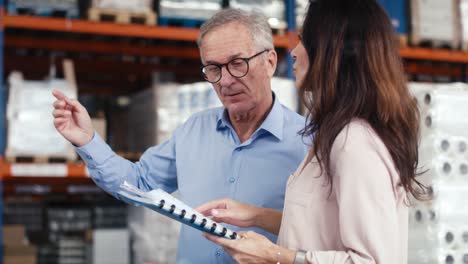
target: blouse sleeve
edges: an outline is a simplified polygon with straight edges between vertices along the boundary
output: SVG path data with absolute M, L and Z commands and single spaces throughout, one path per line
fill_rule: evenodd
M 398 225 L 397 198 L 394 191 L 392 176 L 395 177 L 391 158 L 382 142 L 376 143 L 379 139 L 371 129 L 364 126 L 351 124 L 340 133 L 334 143 L 331 155 L 331 167 L 333 178 L 333 191 L 336 196 L 339 213 L 339 230 L 345 251 L 325 251 L 307 252 L 308 263 L 317 264 L 393 264 L 401 262 L 401 245 L 399 246 L 400 229 Z

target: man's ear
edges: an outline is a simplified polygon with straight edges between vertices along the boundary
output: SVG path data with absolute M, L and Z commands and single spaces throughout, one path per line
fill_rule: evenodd
M 273 77 L 274 73 L 275 73 L 277 65 L 277 54 L 275 50 L 274 49 L 267 52 L 267 73 L 270 78 Z

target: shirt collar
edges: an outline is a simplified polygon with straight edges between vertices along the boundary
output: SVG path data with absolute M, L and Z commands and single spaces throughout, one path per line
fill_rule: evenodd
M 262 130 L 268 132 L 277 138 L 277 139 L 282 140 L 283 138 L 283 125 L 284 121 L 283 116 L 283 109 L 281 104 L 277 98 L 277 97 L 272 91 L 273 99 L 273 106 L 265 120 L 257 130 L 257 132 Z M 227 110 L 223 108 L 218 116 L 217 125 L 217 130 L 225 129 L 228 128 L 233 129 L 231 124 L 229 120 Z

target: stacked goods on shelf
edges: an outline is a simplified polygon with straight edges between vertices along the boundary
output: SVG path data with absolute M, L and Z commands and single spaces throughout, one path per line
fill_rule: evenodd
M 116 23 L 128 24 L 133 23 L 140 23 L 148 25 L 156 25 L 156 13 L 152 9 L 152 0 L 127 0 L 123 1 L 119 0 L 93 0 L 92 5 L 88 12 L 89 19 L 93 21 L 101 21 L 110 19 Z
M 133 263 L 175 263 L 177 250 L 177 245 L 180 229 L 180 223 L 147 208 L 141 207 L 129 207 L 129 227 L 133 242 L 132 247 L 133 256 L 134 260 Z
M 152 89 L 147 89 L 132 96 L 128 110 L 128 133 L 128 150 L 134 152 L 142 152 L 149 147 L 156 144 L 158 128 L 157 121 L 158 123 L 157 100 L 157 87 Z
M 168 139 L 176 127 L 184 122 L 191 114 L 213 107 L 221 105 L 210 83 L 204 82 L 196 83 L 183 85 L 177 84 L 156 84 L 150 89 L 145 90 L 133 96 L 129 108 L 129 125 L 132 129 L 128 130 L 129 136 L 129 150 L 140 152 L 151 146 L 161 143 Z
M 193 114 L 211 108 L 221 106 L 221 104 L 212 85 L 207 82 L 197 82 L 199 83 L 186 84 L 182 85 L 173 83 L 167 84 L 155 84 L 153 88 L 145 90 L 133 96 L 129 108 L 128 126 L 131 128 L 128 132 L 129 151 L 137 152 L 141 152 L 149 147 L 163 142 L 169 139 L 175 128 L 187 120 Z M 288 79 L 274 77 L 272 80 L 272 89 L 279 99 L 281 103 L 295 111 L 298 111 L 298 97 L 294 82 Z
M 29 245 L 26 238 L 26 234 L 24 226 L 18 225 L 4 225 L 2 228 L 3 236 L 2 240 L 3 244 L 3 264 L 37 264 L 37 258 L 36 254 L 37 250 L 36 247 Z
M 17 158 L 26 157 L 33 157 L 33 161 L 44 161 L 53 158 L 64 159 L 70 161 L 76 160 L 76 154 L 71 144 L 62 137 L 56 130 L 54 126 L 52 112 L 55 99 L 52 95 L 52 90 L 56 89 L 61 91 L 69 97 L 75 99 L 77 98 L 77 93 L 76 86 L 68 81 L 60 79 L 52 79 L 45 81 L 25 81 L 19 72 L 12 72 L 9 77 L 9 97 L 7 105 L 7 116 L 8 130 L 6 156 L 7 160 L 13 161 Z
M 93 208 L 93 227 L 97 229 L 114 228 L 123 228 L 127 226 L 127 214 L 126 205 L 98 205 Z
M 78 0 L 9 0 L 7 8 L 9 14 L 22 14 L 44 16 L 57 16 L 69 18 L 78 18 L 79 14 L 78 6 L 79 8 Z
M 462 48 L 464 51 L 468 51 L 468 0 L 459 0 L 460 2 L 460 11 L 462 36 Z
M 434 47 L 449 47 L 456 50 L 460 45 L 461 36 L 460 23 L 459 3 L 458 0 L 448 0 L 444 1 L 436 0 L 411 0 L 411 43 L 414 45 L 419 45 L 428 43 Z
M 129 123 L 129 108 L 130 98 L 127 96 L 121 96 L 117 97 L 113 97 L 108 99 L 108 107 L 106 110 L 106 119 L 108 130 L 106 134 L 107 142 L 111 147 L 114 150 L 118 152 L 129 152 L 129 140 L 128 131 L 130 130 Z
M 103 252 L 99 250 L 107 247 L 102 244 L 103 233 L 105 238 L 107 234 L 115 234 L 128 233 L 127 228 L 127 208 L 125 204 L 105 205 L 62 205 L 58 207 L 55 205 L 47 205 L 45 210 L 46 214 L 48 235 L 48 240 L 38 245 L 40 250 L 39 256 L 43 263 L 77 263 L 107 263 L 102 261 L 102 257 Z M 108 263 L 129 263 L 124 259 L 128 259 L 129 251 L 123 249 L 128 248 L 129 240 L 117 240 L 106 246 L 117 250 L 113 255 L 106 251 Z M 100 260 L 99 262 L 91 261 L 96 258 Z M 111 233 L 105 233 L 107 229 Z
M 88 243 L 79 237 L 67 236 L 62 236 L 58 239 L 57 246 L 57 252 L 56 263 L 61 264 L 69 263 L 80 264 L 85 264 L 92 263 L 90 260 L 90 256 L 89 247 Z
M 296 27 L 298 28 L 302 27 L 309 3 L 309 0 L 296 0 L 295 12 L 296 18 Z
M 407 46 L 408 29 L 407 12 L 407 0 L 379 0 L 379 2 L 388 14 L 395 29 L 399 37 L 399 42 L 401 46 Z
M 95 229 L 93 232 L 93 259 L 92 263 L 99 264 L 125 264 L 129 263 L 130 259 L 130 243 L 129 232 L 126 228 L 124 229 Z M 149 263 L 147 262 L 136 262 L 139 263 Z
M 410 88 L 420 107 L 421 118 L 420 167 L 422 171 L 429 170 L 418 179 L 431 188 L 434 197 L 431 201 L 421 202 L 413 202 L 409 215 L 409 263 L 415 264 L 438 263 L 465 263 L 468 258 L 468 226 L 466 220 L 468 216 L 468 137 L 466 133 L 468 129 L 468 87 L 464 84 L 439 84 L 411 83 Z
M 206 20 L 212 16 L 222 8 L 221 0 L 204 0 L 200 1 L 190 0 L 159 0 L 159 24 L 163 26 L 175 25 L 179 26 L 190 27 L 197 27 Z
M 53 250 L 49 254 L 48 258 L 42 255 L 42 259 L 47 259 L 56 261 L 56 263 L 70 263 L 83 264 L 90 263 L 88 249 L 90 242 L 86 241 L 85 234 L 92 228 L 91 221 L 92 216 L 90 208 L 82 207 L 61 206 L 59 207 L 50 207 L 46 209 L 46 215 L 48 220 L 49 240 L 53 246 Z
M 287 24 L 285 16 L 286 15 L 285 6 L 285 1 L 283 0 L 230 0 L 230 7 L 242 9 L 250 11 L 253 10 L 257 10 L 261 12 L 268 17 L 268 21 L 272 29 L 284 31 L 287 27 Z
M 287 78 L 273 77 L 271 81 L 271 86 L 272 90 L 276 95 L 280 102 L 285 106 L 294 111 L 299 112 L 299 102 L 298 91 L 293 80 Z
M 42 212 L 43 208 L 41 204 L 37 202 L 30 201 L 26 201 L 19 199 L 15 199 L 10 197 L 4 200 L 3 205 L 3 216 L 2 214 L 4 224 L 8 225 L 19 224 L 23 226 L 29 232 L 34 232 L 43 230 L 43 223 Z

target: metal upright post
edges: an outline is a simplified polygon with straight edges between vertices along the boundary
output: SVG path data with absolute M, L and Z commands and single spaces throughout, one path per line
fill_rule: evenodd
M 286 8 L 286 19 L 288 26 L 288 33 L 295 32 L 296 30 L 296 26 L 295 5 L 295 0 L 285 0 Z M 287 57 L 287 62 L 288 66 L 287 73 L 289 78 L 294 78 L 292 64 L 293 66 L 294 61 L 291 55 L 289 50 Z M 292 42 L 291 38 L 289 42 Z M 290 50 L 293 47 L 289 47 Z
M 4 69 L 3 71 L 4 61 L 4 24 L 3 20 L 5 12 L 4 4 L 4 0 L 0 0 L 0 156 L 3 156 L 5 150 L 6 134 L 5 118 L 6 116 L 5 112 L 6 92 L 4 85 L 3 79 Z M 0 172 L 0 264 L 3 264 L 3 187 L 2 176 Z M 0 166 L 2 166 L 1 162 Z

